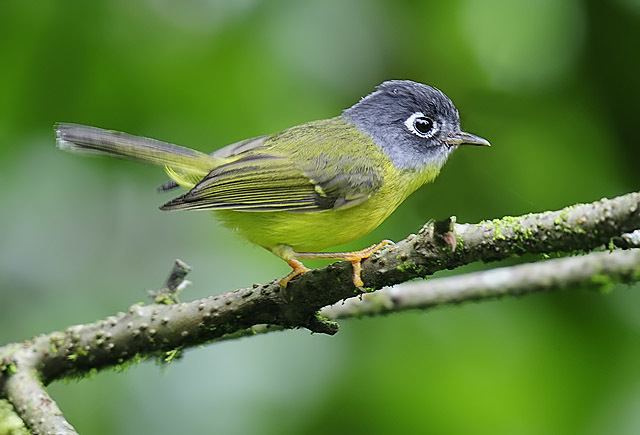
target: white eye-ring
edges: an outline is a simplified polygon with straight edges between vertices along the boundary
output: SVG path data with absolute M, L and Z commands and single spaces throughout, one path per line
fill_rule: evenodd
M 414 112 L 410 117 L 406 119 L 404 123 L 408 130 L 412 133 L 420 137 L 425 138 L 429 138 L 439 131 L 438 125 L 430 118 L 426 116 L 421 112 Z

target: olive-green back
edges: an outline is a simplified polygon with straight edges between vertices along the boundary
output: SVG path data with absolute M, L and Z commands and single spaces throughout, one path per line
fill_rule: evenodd
M 225 159 L 225 163 L 215 168 L 205 178 L 194 176 L 190 177 L 168 168 L 168 173 L 175 181 L 192 190 L 164 205 L 162 209 L 224 209 L 259 212 L 278 211 L 298 211 L 305 212 L 349 208 L 365 201 L 382 186 L 384 167 L 390 163 L 376 144 L 352 125 L 338 117 L 331 119 L 311 122 L 285 130 L 277 134 L 233 144 L 213 154 L 217 157 Z

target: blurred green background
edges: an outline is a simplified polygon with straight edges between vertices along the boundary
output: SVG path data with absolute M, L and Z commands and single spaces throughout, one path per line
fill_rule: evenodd
M 463 222 L 555 208 L 639 189 L 637 116 L 640 112 L 640 0 L 559 0 L 348 1 L 170 0 L 0 1 L 0 182 L 2 190 L 0 221 L 0 342 L 14 341 L 73 324 L 96 320 L 146 298 L 145 290 L 160 287 L 173 259 L 179 256 L 194 268 L 185 298 L 196 298 L 273 279 L 288 272 L 283 262 L 219 227 L 207 213 L 163 213 L 156 208 L 170 198 L 153 191 L 165 179 L 161 171 L 131 162 L 74 156 L 55 150 L 52 126 L 57 120 L 85 123 L 163 139 L 208 151 L 240 139 L 275 131 L 305 121 L 333 116 L 387 78 L 407 78 L 439 86 L 458 104 L 465 129 L 491 139 L 493 149 L 459 149 L 436 182 L 415 194 L 374 234 L 351 245 L 354 249 L 384 238 L 400 239 L 429 219 L 455 215 Z M 619 288 L 609 295 L 578 291 L 346 322 L 335 338 L 294 330 L 208 346 L 187 352 L 183 359 L 163 369 L 148 361 L 121 373 L 105 372 L 86 380 L 54 383 L 49 390 L 78 430 L 86 434 L 324 434 L 328 433 L 539 434 L 640 434 L 640 289 Z

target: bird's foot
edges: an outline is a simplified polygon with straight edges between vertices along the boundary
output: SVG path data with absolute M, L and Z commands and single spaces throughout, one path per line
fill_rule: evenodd
M 317 259 L 335 259 L 347 261 L 351 263 L 353 269 L 352 274 L 352 280 L 355 287 L 360 288 L 365 287 L 361 277 L 361 273 L 362 269 L 361 262 L 370 257 L 375 253 L 387 246 L 395 244 L 389 240 L 384 240 L 381 242 L 361 250 L 352 252 L 298 252 L 294 253 L 296 258 Z M 300 273 L 296 273 L 296 267 L 288 260 L 289 263 L 294 270 L 286 279 L 290 279 L 303 273 L 309 270 L 298 261 L 294 260 L 306 270 Z
M 345 255 L 344 260 L 349 261 L 352 266 L 352 280 L 355 287 L 360 288 L 365 287 L 361 277 L 362 267 L 362 261 L 368 258 L 385 247 L 391 245 L 395 243 L 389 240 L 384 240 L 379 243 L 358 251 L 347 253 Z
M 289 282 L 293 279 L 308 272 L 310 269 L 305 266 L 299 261 L 295 259 L 286 260 L 289 265 L 293 270 L 286 276 L 280 279 L 279 283 L 282 288 L 286 288 Z

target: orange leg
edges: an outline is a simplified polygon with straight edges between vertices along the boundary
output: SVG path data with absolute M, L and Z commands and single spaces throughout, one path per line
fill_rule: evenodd
M 307 268 L 303 263 L 293 258 L 292 259 L 286 260 L 289 265 L 293 270 L 285 277 L 280 280 L 279 283 L 282 288 L 286 287 L 290 281 L 294 278 L 303 274 L 309 271 L 311 269 Z
M 286 253 L 288 258 L 283 257 L 292 268 L 292 272 L 280 281 L 281 286 L 285 287 L 290 280 L 309 271 L 297 258 L 302 259 L 334 259 L 348 261 L 352 264 L 353 271 L 352 278 L 355 287 L 360 288 L 364 286 L 361 276 L 361 262 L 388 245 L 393 245 L 393 241 L 384 240 L 381 242 L 361 250 L 352 252 L 297 252 L 290 250 Z

